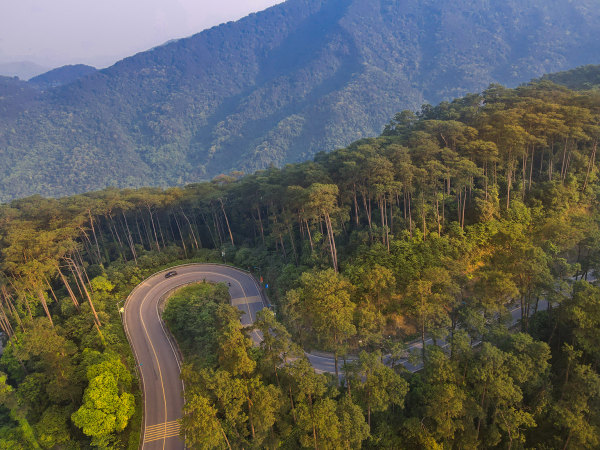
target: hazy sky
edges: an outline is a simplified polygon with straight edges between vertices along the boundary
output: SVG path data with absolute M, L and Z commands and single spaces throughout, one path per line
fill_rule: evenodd
M 112 64 L 122 58 L 147 49 L 171 39 L 185 37 L 221 23 L 241 18 L 252 12 L 257 12 L 284 0 L 51 0 L 0 0 L 0 63 L 27 60 L 44 66 L 55 67 L 66 64 L 83 63 L 101 68 Z

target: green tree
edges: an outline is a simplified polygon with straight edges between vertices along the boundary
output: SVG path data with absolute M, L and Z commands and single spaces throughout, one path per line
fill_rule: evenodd
M 304 272 L 300 278 L 301 313 L 304 319 L 304 323 L 316 332 L 318 337 L 334 350 L 335 369 L 336 379 L 339 377 L 338 356 L 340 348 L 345 339 L 355 334 L 356 330 L 352 322 L 352 314 L 356 305 L 349 299 L 354 288 L 349 281 L 331 269 L 313 272 Z
M 88 371 L 89 383 L 84 393 L 83 404 L 71 417 L 74 424 L 83 430 L 85 434 L 92 437 L 92 444 L 101 448 L 106 448 L 109 444 L 114 433 L 124 429 L 135 410 L 135 401 L 133 395 L 126 392 L 120 392 L 119 385 L 119 379 L 110 370 L 110 366 L 106 366 L 107 371 L 97 372 L 93 365 Z
M 359 391 L 361 402 L 364 405 L 367 412 L 367 425 L 371 428 L 371 412 L 377 412 L 386 411 L 390 406 L 395 405 L 402 408 L 404 404 L 404 399 L 408 391 L 408 386 L 407 382 L 389 367 L 383 364 L 382 359 L 382 355 L 378 352 L 370 354 L 364 351 L 360 353 L 357 363 L 358 374 L 362 380 Z
M 10 411 L 10 415 L 13 420 L 17 421 L 20 429 L 26 441 L 35 449 L 40 449 L 40 446 L 37 440 L 33 429 L 26 418 L 27 413 L 27 409 L 20 405 L 19 404 L 18 399 L 12 387 L 6 383 L 7 377 L 4 373 L 0 372 L 0 404 L 6 406 Z
M 54 448 L 58 445 L 65 444 L 71 440 L 71 436 L 69 431 L 68 424 L 69 414 L 55 405 L 45 410 L 40 420 L 35 426 L 35 430 L 40 444 L 43 448 L 48 449 Z
M 560 399 L 553 407 L 553 414 L 554 424 L 561 432 L 564 444 L 562 449 L 573 448 L 594 448 L 600 444 L 600 433 L 597 426 L 589 422 L 597 413 L 594 407 L 600 397 L 600 377 L 590 366 L 582 365 L 575 363 L 571 371 L 571 375 L 563 385 Z
M 263 309 L 256 314 L 256 319 L 252 326 L 261 332 L 262 338 L 260 345 L 263 353 L 259 363 L 263 368 L 263 373 L 275 375 L 278 385 L 280 385 L 278 373 L 278 367 L 287 363 L 289 358 L 296 358 L 302 356 L 302 349 L 292 341 L 290 333 L 277 321 L 273 312 L 267 309 Z
M 575 284 L 572 299 L 565 301 L 565 310 L 566 319 L 572 322 L 573 325 L 572 330 L 578 345 L 586 352 L 597 357 L 600 353 L 600 288 L 591 285 L 586 282 L 581 281 Z
M 340 436 L 339 441 L 341 445 L 339 448 L 344 448 L 345 450 L 360 449 L 363 443 L 369 436 L 369 426 L 365 421 L 364 416 L 359 406 L 353 403 L 350 396 L 345 395 L 337 402 L 337 413 L 340 429 Z
M 314 446 L 315 450 L 332 450 L 340 447 L 340 426 L 338 417 L 336 413 L 336 404 L 334 400 L 330 398 L 324 398 L 313 401 L 312 406 L 302 402 L 297 406 L 298 422 L 298 426 L 305 431 L 309 432 L 312 428 L 312 436 L 309 434 L 302 434 L 300 438 L 300 442 L 303 447 L 309 448 Z
M 222 449 L 225 444 L 231 450 L 231 446 L 223 429 L 220 422 L 216 416 L 217 412 L 215 408 L 211 405 L 208 399 L 199 394 L 186 395 L 186 401 L 182 410 L 183 414 L 181 421 L 181 426 L 180 435 L 188 448 L 202 450 Z
M 425 344 L 427 332 L 434 331 L 439 331 L 450 323 L 448 314 L 452 307 L 455 300 L 454 297 L 455 285 L 447 271 L 442 268 L 430 268 L 424 269 L 420 277 L 408 286 L 405 304 L 408 313 L 416 322 L 420 333 L 422 346 L 423 359 L 425 359 Z

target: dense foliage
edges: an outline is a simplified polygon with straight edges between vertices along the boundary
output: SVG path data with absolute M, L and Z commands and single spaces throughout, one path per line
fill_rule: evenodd
M 379 138 L 365 139 L 331 153 L 319 153 L 313 161 L 268 169 L 245 176 L 237 172 L 183 188 L 111 189 L 58 199 L 26 198 L 0 206 L 2 280 L 0 322 L 8 340 L 2 360 L 0 448 L 71 448 L 137 445 L 139 390 L 118 314 L 118 302 L 145 276 L 179 260 L 218 261 L 223 250 L 225 261 L 264 276 L 277 315 L 264 311 L 255 325 L 266 338 L 260 348 L 253 348 L 236 309 L 225 304 L 224 286 L 197 285 L 174 296 L 164 316 L 188 356 L 184 428 L 190 448 L 360 448 L 483 448 L 594 449 L 599 445 L 600 290 L 593 281 L 600 270 L 599 189 L 596 153 L 600 129 L 600 91 L 575 92 L 545 81 L 509 90 L 495 84 L 481 94 L 397 114 Z M 298 347 L 332 352 L 339 377 L 314 373 Z M 406 374 L 400 359 L 424 359 L 423 371 Z M 415 354 L 406 354 L 406 340 L 435 340 Z M 511 325 L 510 312 L 515 306 L 521 317 L 516 327 Z M 92 400 L 101 393 L 107 397 L 102 412 Z M 100 413 L 112 420 L 94 420 Z
M 512 86 L 545 73 L 596 63 L 600 49 L 596 34 L 600 11 L 600 0 L 534 0 L 494 2 L 475 0 L 289 0 L 267 10 L 136 55 L 65 86 L 49 90 L 32 100 L 24 97 L 18 108 L 0 121 L 0 202 L 33 194 L 61 196 L 107 187 L 180 186 L 239 169 L 247 172 L 311 158 L 319 151 L 337 149 L 361 138 L 379 135 L 383 126 L 395 112 L 406 108 L 416 110 L 425 100 L 434 103 L 484 89 L 489 83 L 497 82 Z M 0 111 L 6 108 L 4 99 L 0 99 Z
M 215 325 L 217 321 L 217 312 L 220 305 L 229 305 L 230 299 L 227 286 L 223 284 L 216 285 L 206 282 L 183 287 L 168 298 L 167 306 L 162 316 L 172 334 L 176 338 L 178 345 L 186 360 L 193 359 L 199 365 L 213 366 L 216 362 L 217 339 Z
M 539 80 L 548 80 L 554 83 L 562 85 L 574 90 L 591 90 L 600 88 L 600 66 L 594 65 L 587 65 L 566 71 L 545 75 Z

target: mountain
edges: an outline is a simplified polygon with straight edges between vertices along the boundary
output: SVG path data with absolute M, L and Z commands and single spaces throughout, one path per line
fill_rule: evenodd
M 28 81 L 38 88 L 43 90 L 51 87 L 55 87 L 72 82 L 86 75 L 96 72 L 96 68 L 82 64 L 76 65 L 68 65 L 57 68 L 32 78 Z
M 28 61 L 23 61 L 19 62 L 0 63 L 0 76 L 8 76 L 12 77 L 16 76 L 23 80 L 28 80 L 31 78 L 48 71 L 50 69 Z
M 547 73 L 597 62 L 600 46 L 597 24 L 600 20 L 600 0 L 529 0 L 497 2 L 478 0 L 290 0 L 261 12 L 136 55 L 70 83 L 41 93 L 20 112 L 0 121 L 0 201 L 32 194 L 59 196 L 115 185 L 120 187 L 180 185 L 210 178 L 235 169 L 246 171 L 308 159 L 321 150 L 333 150 L 360 138 L 378 135 L 395 112 L 482 90 L 494 81 L 511 87 Z

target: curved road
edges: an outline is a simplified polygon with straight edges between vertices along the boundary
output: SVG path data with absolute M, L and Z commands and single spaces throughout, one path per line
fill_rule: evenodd
M 246 272 L 224 265 L 199 264 L 171 268 L 177 271 L 179 275 L 169 278 L 164 278 L 165 270 L 150 277 L 135 288 L 127 299 L 123 316 L 126 333 L 135 354 L 142 380 L 144 400 L 144 420 L 142 450 L 184 450 L 184 445 L 179 439 L 179 426 L 176 420 L 181 418 L 184 385 L 180 378 L 180 368 L 176 353 L 163 327 L 158 310 L 158 303 L 161 296 L 177 286 L 205 279 L 209 281 L 231 283 L 230 290 L 232 304 L 245 312 L 241 319 L 243 325 L 250 325 L 264 305 L 255 279 Z M 332 358 L 307 354 L 308 359 L 317 372 L 334 372 L 334 363 Z M 404 364 L 412 373 L 420 368 L 403 361 Z M 512 310 L 514 324 L 520 317 L 519 310 Z M 257 344 L 262 339 L 255 331 L 253 338 Z M 546 301 L 541 301 L 540 310 L 547 308 Z M 415 343 L 409 347 L 421 348 L 421 343 Z
M 144 407 L 144 428 L 142 450 L 184 450 L 184 445 L 179 439 L 179 426 L 176 420 L 181 418 L 181 410 L 183 406 L 182 392 L 184 387 L 180 377 L 180 369 L 178 360 L 161 322 L 158 311 L 158 303 L 161 296 L 168 291 L 180 285 L 205 279 L 210 281 L 231 283 L 230 292 L 233 304 L 246 313 L 242 317 L 242 325 L 250 325 L 263 305 L 257 285 L 253 278 L 245 272 L 225 266 L 199 264 L 174 268 L 179 275 L 169 278 L 164 277 L 165 271 L 151 276 L 138 286 L 127 299 L 123 315 L 126 332 L 138 363 L 143 385 Z

